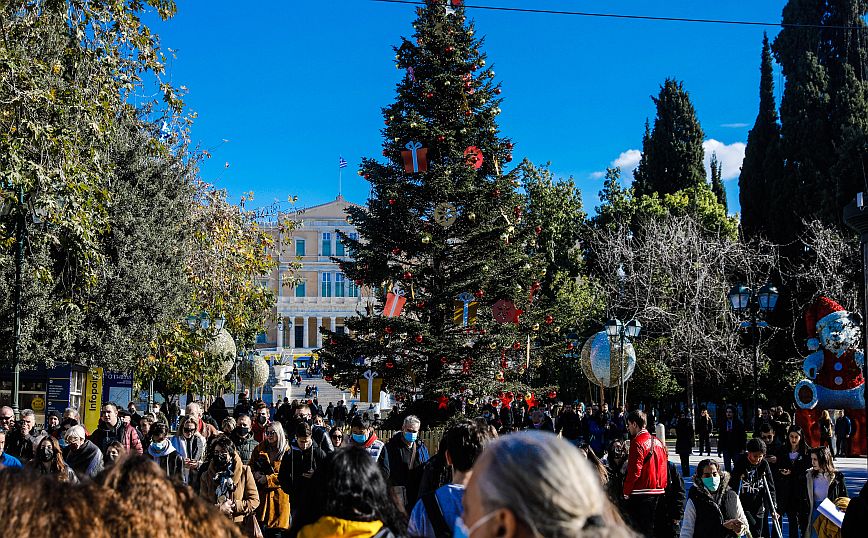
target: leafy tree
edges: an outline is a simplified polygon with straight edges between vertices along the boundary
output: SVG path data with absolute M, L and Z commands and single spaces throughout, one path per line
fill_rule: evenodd
M 783 233 L 778 223 L 790 220 L 785 213 L 791 209 L 787 204 L 782 204 L 781 196 L 789 193 L 777 193 L 776 185 L 780 185 L 783 180 L 783 161 L 780 151 L 780 129 L 774 95 L 773 60 L 768 39 L 764 34 L 762 51 L 759 111 L 754 125 L 749 133 L 745 155 L 739 180 L 739 195 L 741 210 L 741 225 L 745 238 L 751 238 L 759 236 L 774 239 L 779 239 Z
M 525 379 L 527 336 L 533 331 L 523 315 L 517 323 L 497 323 L 492 317 L 492 303 L 507 299 L 523 310 L 531 310 L 540 289 L 541 265 L 533 254 L 534 228 L 525 212 L 526 202 L 517 191 L 519 173 L 502 169 L 512 159 L 512 142 L 499 136 L 495 120 L 500 111 L 500 89 L 462 6 L 450 15 L 443 4 L 431 2 L 418 9 L 414 36 L 396 48 L 397 66 L 407 72 L 397 86 L 397 100 L 384 109 L 383 162 L 364 158 L 360 172 L 371 182 L 372 192 L 367 207 L 348 210 L 361 238 L 357 241 L 342 237 L 354 255 L 353 261 L 339 261 L 343 272 L 359 285 L 373 289 L 367 315 L 347 319 L 348 335 L 328 333 L 322 353 L 330 374 L 340 385 L 349 386 L 368 368 L 380 373 L 386 388 L 401 397 L 417 393 L 431 398 L 468 389 L 480 395 L 498 389 L 521 388 Z M 455 321 L 455 302 L 460 293 L 472 293 L 479 306 L 476 325 L 461 327 L 462 315 Z M 387 292 L 400 290 L 408 300 L 400 316 L 390 318 L 382 315 Z M 427 150 L 427 166 L 414 169 L 408 145 L 417 141 Z
M 642 158 L 634 174 L 634 190 L 637 195 L 671 194 L 682 190 L 706 185 L 706 178 L 704 166 L 704 151 L 702 145 L 704 134 L 696 116 L 695 110 L 681 82 L 671 79 L 666 79 L 657 97 L 652 97 L 657 109 L 653 127 L 649 135 L 647 122 L 643 146 Z
M 711 185 L 711 189 L 717 201 L 723 208 L 726 213 L 728 211 L 725 186 L 724 186 L 722 178 L 722 164 L 718 162 L 716 152 L 711 155 L 710 163 Z

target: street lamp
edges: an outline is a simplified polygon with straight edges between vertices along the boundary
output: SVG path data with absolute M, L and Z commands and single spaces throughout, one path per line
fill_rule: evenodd
M 635 319 L 630 320 L 626 324 L 617 318 L 613 318 L 605 322 L 604 327 L 609 339 L 614 342 L 616 339 L 619 345 L 619 391 L 618 398 L 621 406 L 626 406 L 625 374 L 624 361 L 624 346 L 630 340 L 638 338 L 642 327 L 641 323 Z
M 758 376 L 758 360 L 760 329 L 769 326 L 766 322 L 759 320 L 759 314 L 769 314 L 775 310 L 779 296 L 777 288 L 770 283 L 766 283 L 755 293 L 748 287 L 742 284 L 735 285 L 728 293 L 728 298 L 733 311 L 738 314 L 749 313 L 751 320 L 740 323 L 740 327 L 750 332 L 752 349 L 752 365 L 753 377 L 752 408 L 753 414 L 749 420 L 753 421 L 757 408 Z
M 15 271 L 13 297 L 13 358 L 12 408 L 16 420 L 20 419 L 19 406 L 21 340 L 22 308 L 21 296 L 22 292 L 22 271 L 28 221 L 38 225 L 43 222 L 47 214 L 45 208 L 33 205 L 33 200 L 25 201 L 25 194 L 23 185 L 19 185 L 14 201 L 6 200 L 0 201 L 0 216 L 6 217 L 11 215 L 14 219 L 15 239 Z
M 223 328 L 226 321 L 222 314 L 212 319 L 207 312 L 203 311 L 198 315 L 189 315 L 185 320 L 190 330 L 195 332 L 197 329 L 201 329 L 207 333 L 213 338 L 217 336 Z M 202 390 L 205 391 L 205 373 L 203 368 Z M 203 367 L 205 359 L 203 355 Z

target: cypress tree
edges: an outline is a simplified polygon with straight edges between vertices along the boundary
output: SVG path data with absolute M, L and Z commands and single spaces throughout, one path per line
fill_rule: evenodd
M 635 194 L 640 195 L 649 195 L 653 193 L 669 194 L 682 190 L 706 185 L 706 178 L 704 166 L 704 151 L 702 145 L 704 135 L 689 97 L 681 82 L 673 79 L 666 79 L 657 98 L 652 97 L 657 109 L 657 113 L 652 129 L 649 134 L 646 124 L 646 136 L 643 142 L 643 154 L 635 174 Z
M 753 127 L 748 135 L 747 145 L 739 181 L 739 195 L 741 210 L 741 225 L 743 234 L 748 238 L 759 236 L 775 239 L 773 230 L 775 219 L 769 218 L 775 207 L 771 200 L 773 191 L 770 187 L 780 183 L 783 163 L 780 154 L 780 128 L 774 94 L 773 59 L 768 38 L 764 34 L 762 50 L 759 111 Z
M 710 163 L 711 185 L 712 191 L 716 198 L 718 203 L 723 206 L 724 210 L 728 212 L 728 207 L 725 188 L 722 178 L 722 163 L 719 162 L 715 151 L 711 157 Z

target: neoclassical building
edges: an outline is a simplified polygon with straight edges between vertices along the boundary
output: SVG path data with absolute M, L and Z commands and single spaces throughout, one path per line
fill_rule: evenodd
M 363 291 L 344 275 L 331 257 L 346 258 L 351 254 L 339 240 L 336 231 L 340 230 L 351 237 L 357 237 L 357 230 L 347 222 L 346 208 L 352 205 L 339 195 L 334 201 L 285 214 L 287 218 L 297 223 L 295 229 L 283 234 L 275 228 L 275 253 L 279 259 L 279 266 L 269 278 L 261 283 L 270 287 L 277 294 L 276 313 L 281 322 L 273 325 L 257 339 L 257 350 L 259 355 L 280 354 L 285 358 L 292 356 L 295 360 L 304 362 L 314 349 L 322 347 L 322 336 L 317 328 L 325 327 L 339 333 L 344 331 L 344 319 L 363 311 Z M 295 286 L 280 286 L 290 272 L 294 272 L 301 278 Z M 291 266 L 300 262 L 301 268 L 297 271 Z

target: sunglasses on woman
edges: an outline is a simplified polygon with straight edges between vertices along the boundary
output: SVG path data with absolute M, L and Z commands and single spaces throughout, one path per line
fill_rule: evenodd
M 184 427 L 184 432 L 187 433 L 195 433 L 196 431 L 196 429 L 194 428 L 189 428 L 191 429 L 185 428 Z

